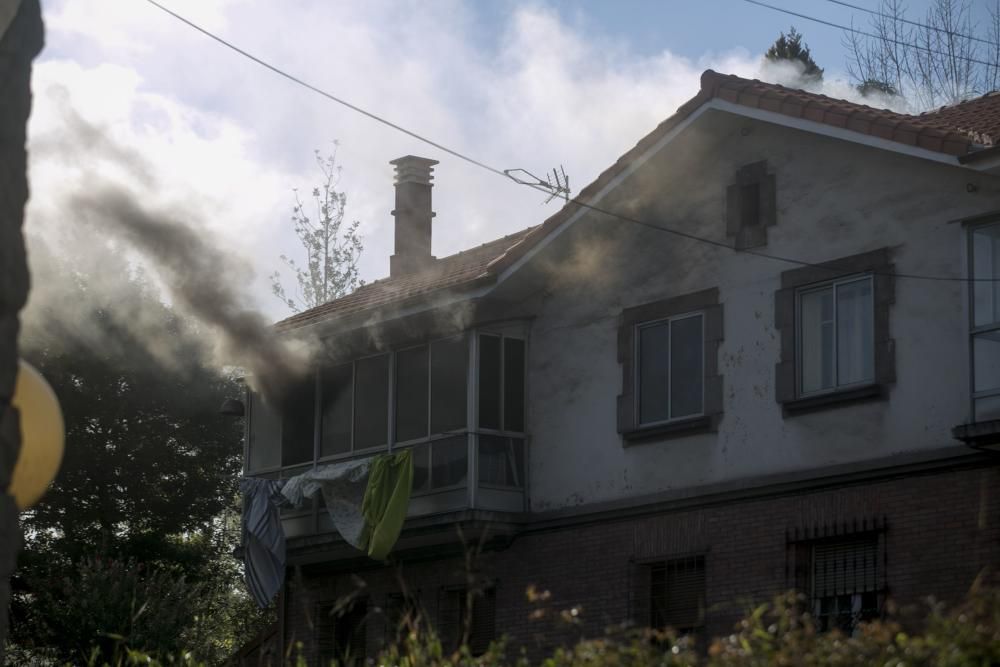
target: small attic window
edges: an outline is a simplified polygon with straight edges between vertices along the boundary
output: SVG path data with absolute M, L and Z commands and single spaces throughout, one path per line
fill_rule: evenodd
M 736 173 L 735 183 L 727 188 L 727 235 L 735 238 L 735 247 L 739 250 L 766 245 L 767 241 L 766 228 L 776 223 L 776 212 L 775 176 L 767 173 L 766 160 L 742 166 Z
M 754 183 L 741 186 L 740 195 L 741 212 L 740 213 L 740 222 L 741 228 L 758 227 L 760 223 L 760 183 Z

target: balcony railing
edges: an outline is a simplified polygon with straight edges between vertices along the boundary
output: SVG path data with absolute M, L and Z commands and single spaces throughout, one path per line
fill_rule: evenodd
M 460 431 L 432 437 L 421 441 L 396 445 L 392 451 L 412 449 L 414 458 L 414 476 L 408 518 L 474 509 L 520 514 L 526 507 L 526 445 L 524 436 L 482 431 Z M 336 531 L 325 510 L 321 493 L 311 501 L 307 501 L 301 508 L 283 508 L 282 518 L 286 536 L 290 538 Z M 289 478 L 308 471 L 312 464 L 284 468 L 279 472 L 259 476 Z M 373 456 L 377 451 L 364 454 L 319 461 L 316 465 L 320 466 Z

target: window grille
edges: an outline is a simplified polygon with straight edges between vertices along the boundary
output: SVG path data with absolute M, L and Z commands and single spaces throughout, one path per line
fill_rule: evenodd
M 814 615 L 821 630 L 839 629 L 848 634 L 853 633 L 859 623 L 878 617 L 880 610 L 879 595 L 880 589 L 878 547 L 878 534 L 819 541 L 812 545 L 812 587 L 811 596 Z
M 684 558 L 674 559 L 650 565 L 650 626 L 654 628 L 671 627 L 685 634 L 697 634 L 704 624 L 705 606 L 705 559 L 703 554 Z

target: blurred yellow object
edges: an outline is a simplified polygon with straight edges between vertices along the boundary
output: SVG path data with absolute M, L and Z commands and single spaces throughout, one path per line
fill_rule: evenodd
M 13 496 L 18 507 L 23 510 L 35 504 L 43 495 L 59 469 L 64 449 L 64 422 L 58 400 L 51 387 L 37 370 L 24 361 L 20 360 L 12 404 L 19 410 L 22 443 L 19 456 L 15 464 L 8 493 Z

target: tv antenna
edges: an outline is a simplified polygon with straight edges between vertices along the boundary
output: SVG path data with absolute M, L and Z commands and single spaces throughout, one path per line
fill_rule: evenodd
M 552 169 L 551 174 L 547 172 L 544 180 L 522 168 L 506 169 L 502 172 L 517 184 L 533 186 L 551 193 L 543 204 L 547 204 L 557 197 L 561 197 L 568 203 L 571 191 L 568 177 L 562 165 L 557 168 Z M 522 176 L 515 176 L 515 174 L 522 174 L 530 177 L 530 181 Z

